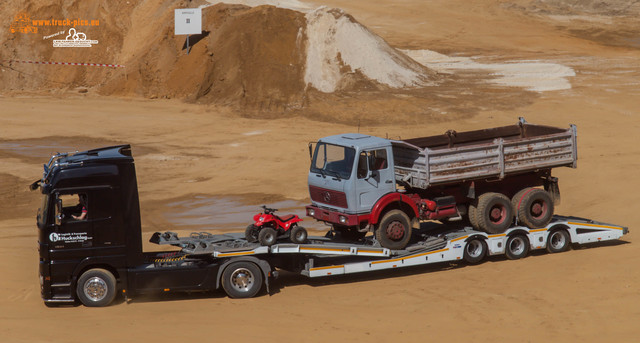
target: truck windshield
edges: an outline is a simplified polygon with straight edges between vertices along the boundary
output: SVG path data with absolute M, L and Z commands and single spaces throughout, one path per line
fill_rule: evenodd
M 338 177 L 342 179 L 349 179 L 352 171 L 355 154 L 355 149 L 331 144 L 323 143 L 321 142 L 317 144 L 310 170 L 313 172 Z
M 48 213 L 49 199 L 49 195 L 44 193 L 41 206 L 38 210 L 37 217 L 37 222 L 40 227 L 43 227 L 46 223 Z

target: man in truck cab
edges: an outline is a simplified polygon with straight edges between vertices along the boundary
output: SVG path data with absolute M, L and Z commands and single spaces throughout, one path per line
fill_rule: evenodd
M 86 194 L 78 194 L 78 205 L 76 205 L 76 213 L 79 213 L 79 215 L 72 214 L 71 217 L 76 220 L 85 220 L 88 214 L 87 207 Z

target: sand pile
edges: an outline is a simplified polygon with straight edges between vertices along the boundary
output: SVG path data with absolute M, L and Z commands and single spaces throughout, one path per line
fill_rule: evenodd
M 126 69 L 116 69 L 58 66 L 11 65 L 0 76 L 0 90 L 40 90 L 73 89 L 82 86 L 104 95 L 139 96 L 151 98 L 177 98 L 205 103 L 216 103 L 266 111 L 278 111 L 302 108 L 307 100 L 306 92 L 315 89 L 327 93 L 356 90 L 364 84 L 376 89 L 425 86 L 435 79 L 435 74 L 395 49 L 343 11 L 323 7 L 306 13 L 281 7 L 233 5 L 175 1 L 168 6 L 151 2 L 144 2 L 134 5 L 123 3 L 94 6 L 64 6 L 56 12 L 49 12 L 52 4 L 33 1 L 25 8 L 13 3 L 13 10 L 24 10 L 37 19 L 65 16 L 100 19 L 104 24 L 87 32 L 91 39 L 100 40 L 95 47 L 83 49 L 53 48 L 50 42 L 41 40 L 48 32 L 36 35 L 0 33 L 6 49 L 2 59 L 125 64 Z M 173 35 L 173 8 L 203 6 L 203 34 L 189 37 L 193 49 L 186 55 L 185 36 Z M 5 8 L 3 15 L 13 15 Z

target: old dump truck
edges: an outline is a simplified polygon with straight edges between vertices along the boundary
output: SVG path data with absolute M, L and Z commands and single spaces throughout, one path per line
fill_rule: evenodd
M 382 246 L 391 249 L 403 249 L 410 240 L 411 230 L 419 220 L 467 220 L 475 229 L 494 234 L 504 232 L 516 222 L 533 229 L 545 227 L 553 218 L 554 206 L 560 198 L 557 178 L 551 175 L 552 168 L 566 166 L 575 168 L 577 160 L 576 126 L 572 125 L 567 129 L 530 124 L 522 118 L 516 125 L 466 132 L 448 131 L 443 135 L 403 140 L 391 140 L 360 134 L 341 134 L 320 139 L 313 148 L 308 145 L 312 161 L 308 178 L 309 191 L 312 202 L 307 208 L 307 215 L 331 225 L 335 233 L 350 239 L 359 239 L 372 230 Z
M 172 232 L 153 233 L 151 243 L 172 245 L 180 249 L 173 252 L 143 252 L 141 223 L 135 167 L 130 146 L 123 145 L 72 153 L 55 154 L 44 167 L 43 177 L 31 185 L 32 190 L 41 189 L 42 201 L 37 217 L 39 257 L 39 272 L 42 298 L 48 306 L 80 302 L 87 306 L 97 307 L 109 305 L 119 293 L 129 300 L 143 293 L 154 293 L 206 291 L 222 288 L 230 297 L 239 298 L 253 297 L 266 287 L 268 294 L 270 281 L 281 269 L 311 277 L 356 273 L 462 260 L 476 264 L 488 255 L 505 255 L 510 259 L 518 259 L 526 256 L 531 249 L 546 249 L 551 253 L 566 251 L 572 245 L 618 239 L 628 232 L 627 228 L 578 218 L 556 216 L 545 228 L 533 229 L 516 225 L 499 234 L 492 235 L 457 225 L 432 223 L 413 234 L 412 239 L 404 249 L 393 250 L 381 246 L 371 235 L 356 242 L 347 242 L 328 237 L 309 237 L 305 243 L 278 242 L 270 247 L 246 240 L 243 233 L 219 235 L 196 233 L 182 239 Z

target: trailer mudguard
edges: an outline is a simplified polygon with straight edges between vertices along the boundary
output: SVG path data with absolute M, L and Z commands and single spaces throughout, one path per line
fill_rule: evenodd
M 377 224 L 379 221 L 381 215 L 389 205 L 395 202 L 399 205 L 403 204 L 408 206 L 414 213 L 406 213 L 409 215 L 413 214 L 415 219 L 419 217 L 419 211 L 416 202 L 410 197 L 404 194 L 397 192 L 393 192 L 387 194 L 380 198 L 372 208 L 369 220 L 370 224 Z

